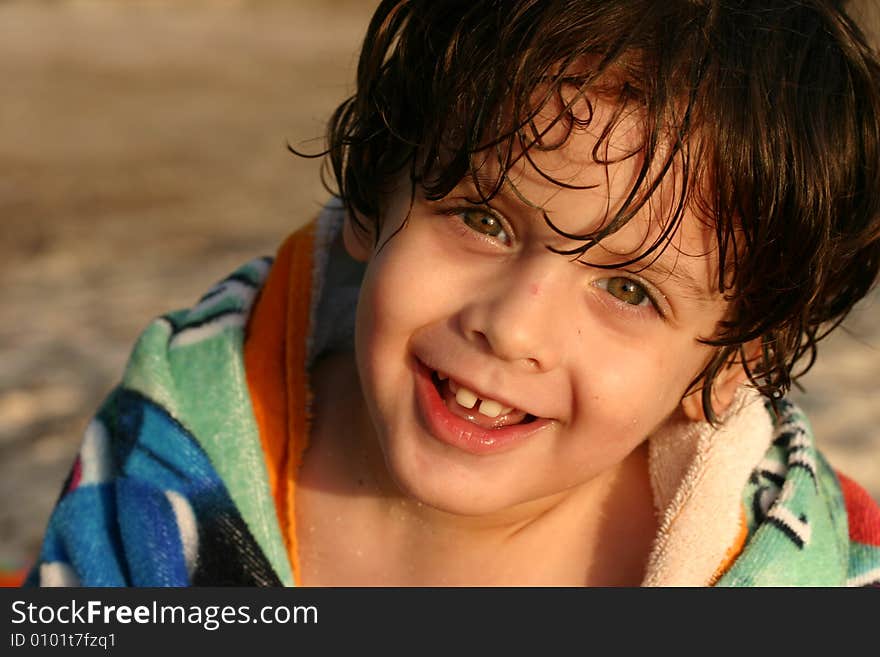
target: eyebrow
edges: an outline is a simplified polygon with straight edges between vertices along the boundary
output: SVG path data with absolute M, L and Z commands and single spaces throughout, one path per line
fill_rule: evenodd
M 519 198 L 517 194 L 510 188 L 510 184 L 506 176 L 499 187 L 498 181 L 492 177 L 478 174 L 475 181 L 471 174 L 466 174 L 455 186 L 450 193 L 455 192 L 463 194 L 472 194 L 476 197 L 482 199 L 483 197 L 481 190 L 489 191 L 496 189 L 492 197 L 506 198 L 511 195 L 515 198 Z

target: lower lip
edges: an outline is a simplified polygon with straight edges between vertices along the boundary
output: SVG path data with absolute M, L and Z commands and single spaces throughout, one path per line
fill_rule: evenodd
M 454 414 L 446 406 L 432 380 L 432 372 L 420 362 L 416 361 L 416 395 L 421 415 L 430 433 L 440 441 L 475 455 L 493 454 L 508 450 L 551 425 L 551 420 L 540 418 L 527 424 L 512 425 L 495 429 L 484 428 Z

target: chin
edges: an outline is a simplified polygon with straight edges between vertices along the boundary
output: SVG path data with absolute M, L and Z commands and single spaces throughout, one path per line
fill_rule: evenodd
M 418 485 L 405 487 L 401 484 L 401 488 L 408 499 L 436 510 L 450 515 L 462 517 L 485 517 L 494 515 L 513 506 L 512 502 L 500 499 L 494 496 L 475 496 L 474 490 L 450 490 L 446 487 L 442 490 L 433 487 Z

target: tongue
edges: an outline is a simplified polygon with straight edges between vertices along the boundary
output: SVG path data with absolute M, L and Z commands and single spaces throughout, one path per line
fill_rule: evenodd
M 470 409 L 463 407 L 456 401 L 455 396 L 449 388 L 447 383 L 444 382 L 441 389 L 441 393 L 448 409 L 454 414 L 467 420 L 483 428 L 499 428 L 520 423 L 526 418 L 526 413 L 518 409 L 514 409 L 509 413 L 500 415 L 494 418 L 485 415 L 479 412 L 479 406 L 483 400 L 478 400 L 474 407 Z

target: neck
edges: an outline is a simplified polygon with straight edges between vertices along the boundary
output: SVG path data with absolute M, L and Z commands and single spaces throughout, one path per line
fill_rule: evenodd
M 523 585 L 637 585 L 641 582 L 648 554 L 656 529 L 647 470 L 647 449 L 639 448 L 618 467 L 583 485 L 558 494 L 485 515 L 459 516 L 432 508 L 401 496 L 393 499 L 398 508 L 385 534 L 398 537 L 402 547 L 399 556 L 401 562 L 419 565 L 426 582 L 437 581 L 433 574 L 446 573 L 445 584 L 470 585 L 512 584 Z

